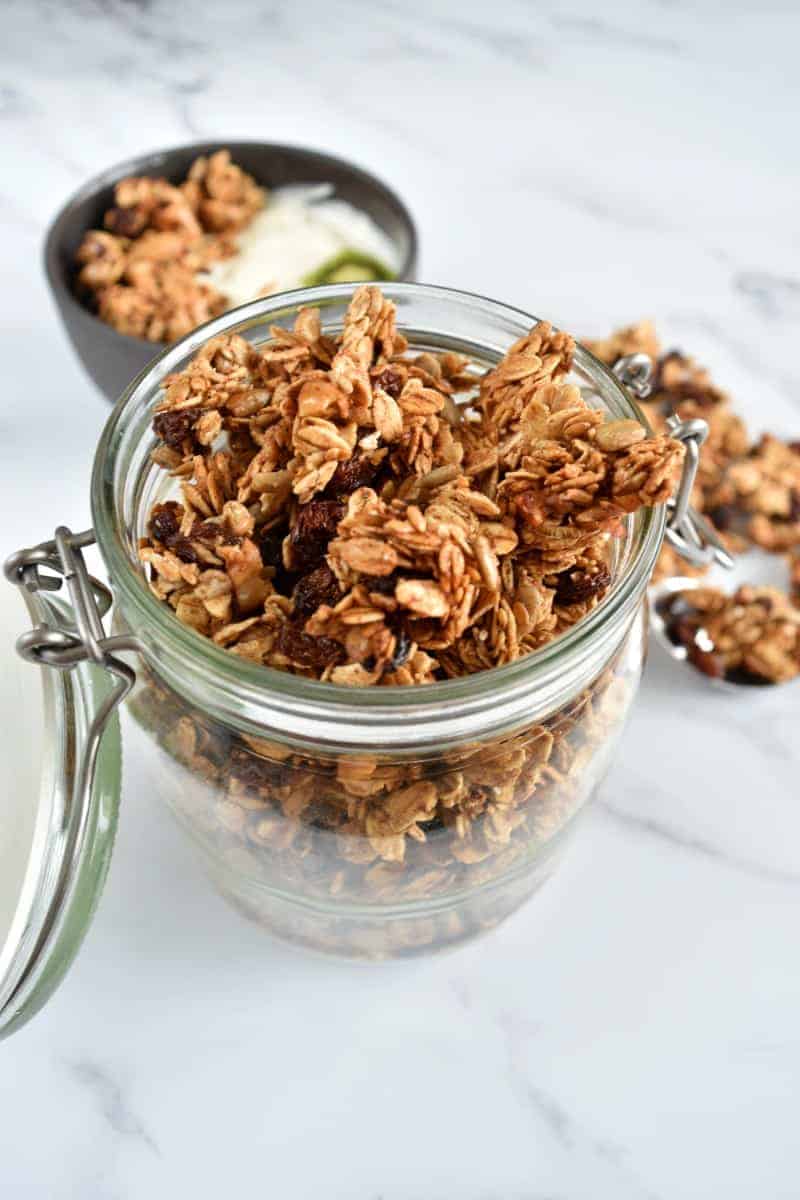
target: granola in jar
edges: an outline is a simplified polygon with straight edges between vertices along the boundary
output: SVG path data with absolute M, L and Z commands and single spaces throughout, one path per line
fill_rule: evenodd
M 139 552 L 153 591 L 186 624 L 230 651 L 271 667 L 350 686 L 419 684 L 500 666 L 538 648 L 578 621 L 602 599 L 612 578 L 607 565 L 610 543 L 623 532 L 622 518 L 643 506 L 661 505 L 670 497 L 684 451 L 666 434 L 649 435 L 636 420 L 609 421 L 569 380 L 574 342 L 544 322 L 515 344 L 495 368 L 478 378 L 458 354 L 408 356 L 405 337 L 396 329 L 394 307 L 375 286 L 356 290 L 338 341 L 323 335 L 318 310 L 301 310 L 293 331 L 275 330 L 273 341 L 257 349 L 239 336 L 221 336 L 207 343 L 185 371 L 168 378 L 154 419 L 155 459 L 178 483 L 180 498 L 155 505 Z
M 590 615 L 613 587 L 616 548 L 632 512 L 667 501 L 684 453 L 670 437 L 590 406 L 572 378 L 573 340 L 541 321 L 487 371 L 456 352 L 415 351 L 398 328 L 394 305 L 374 286 L 354 292 L 339 337 L 325 333 L 316 309 L 300 309 L 292 329 L 272 328 L 270 341 L 256 346 L 236 335 L 217 336 L 165 383 L 154 414 L 155 461 L 167 486 L 152 505 L 138 553 L 153 593 L 184 627 L 250 665 L 345 688 L 356 698 L 387 689 L 425 693 L 431 684 L 482 677 L 547 647 Z M 130 710 L 161 748 L 155 783 L 199 844 L 223 890 L 242 908 L 282 935 L 327 949 L 379 957 L 453 943 L 497 922 L 537 885 L 608 761 L 639 679 L 644 630 L 640 619 L 602 658 L 593 677 L 557 705 L 506 730 L 432 750 L 325 749 L 279 731 L 268 735 L 211 716 L 152 671 L 143 672 Z

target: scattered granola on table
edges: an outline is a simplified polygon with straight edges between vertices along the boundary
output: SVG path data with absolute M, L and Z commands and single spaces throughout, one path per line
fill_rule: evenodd
M 701 448 L 699 467 L 692 502 L 711 521 L 732 553 L 741 553 L 754 546 L 786 557 L 790 575 L 788 591 L 793 602 L 800 603 L 797 562 L 800 557 L 800 441 L 785 441 L 766 433 L 752 445 L 743 419 L 733 410 L 729 396 L 713 384 L 706 370 L 681 352 L 673 350 L 662 354 L 652 323 L 646 321 L 616 331 L 607 339 L 586 343 L 592 351 L 610 366 L 622 355 L 646 352 L 655 362 L 653 390 L 643 405 L 654 428 L 664 429 L 666 417 L 675 413 L 684 420 L 699 417 L 709 424 L 709 436 Z M 655 581 L 674 575 L 703 575 L 708 568 L 692 568 L 680 560 L 668 542 L 664 543 L 654 574 Z
M 746 456 L 733 463 L 714 489 L 710 499 L 711 513 L 731 524 L 750 542 L 769 552 L 790 553 L 800 548 L 800 442 L 787 443 L 766 433 L 749 450 Z

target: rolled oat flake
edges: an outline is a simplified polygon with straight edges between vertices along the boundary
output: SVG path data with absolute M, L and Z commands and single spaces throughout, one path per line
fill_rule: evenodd
M 0 719 L 6 740 L 0 773 L 4 793 L 0 807 L 0 1039 L 17 1030 L 45 1004 L 66 973 L 86 933 L 104 881 L 117 822 L 121 768 L 119 728 L 115 715 L 106 721 L 108 704 L 114 702 L 115 685 L 106 672 L 86 661 L 75 663 L 75 641 L 67 631 L 74 627 L 71 608 L 45 591 L 0 586 Z M 101 741 L 96 720 L 99 716 L 106 730 Z M 19 640 L 20 630 L 32 626 L 32 632 Z M 38 586 L 49 587 L 44 577 L 38 577 Z

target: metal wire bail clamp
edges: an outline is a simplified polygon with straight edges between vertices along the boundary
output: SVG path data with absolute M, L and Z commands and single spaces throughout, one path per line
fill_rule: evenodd
M 700 448 L 707 438 L 709 430 L 708 423 L 701 419 L 681 420 L 676 414 L 667 418 L 667 427 L 671 436 L 684 444 L 686 450 L 681 475 L 675 495 L 667 504 L 668 511 L 665 537 L 685 561 L 694 566 L 708 566 L 715 562 L 723 567 L 732 568 L 734 560 L 711 523 L 691 505 L 690 500 L 700 460 Z M 639 399 L 646 399 L 652 388 L 652 362 L 646 354 L 633 354 L 618 359 L 613 368 L 613 372 L 620 382 Z

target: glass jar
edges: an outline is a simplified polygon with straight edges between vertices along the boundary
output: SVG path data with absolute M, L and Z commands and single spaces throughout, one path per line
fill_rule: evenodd
M 283 938 L 327 952 L 372 958 L 414 954 L 458 943 L 492 927 L 520 905 L 546 878 L 578 816 L 609 763 L 639 681 L 645 648 L 645 590 L 664 532 L 665 510 L 646 510 L 626 520 L 625 535 L 612 544 L 612 584 L 601 604 L 576 625 L 536 653 L 501 668 L 421 687 L 349 689 L 272 670 L 228 653 L 181 624 L 149 591 L 136 553 L 152 504 L 174 495 L 175 481 L 153 465 L 151 421 L 164 375 L 182 369 L 209 336 L 235 332 L 258 344 L 268 339 L 270 326 L 290 328 L 300 306 L 319 305 L 326 334 L 340 331 L 352 288 L 346 284 L 269 298 L 223 316 L 168 350 L 126 393 L 109 420 L 96 455 L 91 502 L 97 540 L 115 591 L 117 628 L 139 645 L 138 681 L 129 699 L 125 745 L 145 767 L 150 788 L 164 800 L 199 849 L 214 883 L 237 908 Z M 385 286 L 412 352 L 457 350 L 482 368 L 491 367 L 536 320 L 532 316 L 476 296 L 417 285 Z M 616 418 L 644 419 L 617 377 L 578 346 L 573 376 L 592 401 Z

